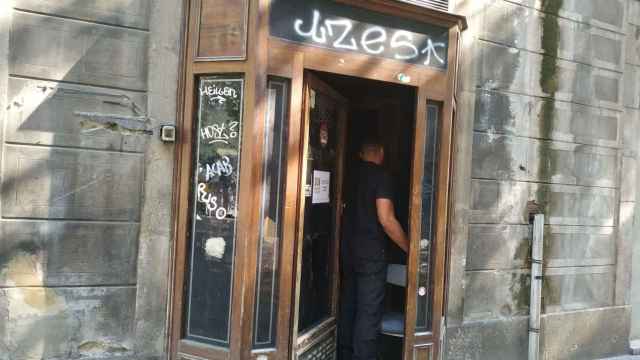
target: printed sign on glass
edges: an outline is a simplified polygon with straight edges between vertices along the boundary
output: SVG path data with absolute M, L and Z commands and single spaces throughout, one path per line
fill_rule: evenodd
M 185 325 L 186 339 L 226 347 L 229 343 L 229 337 L 232 291 L 236 226 L 242 119 L 243 79 L 236 76 L 211 76 L 199 78 L 198 91 L 199 98 L 197 124 L 194 130 L 197 136 L 192 203 L 192 227 L 190 243 L 190 267 L 187 294 L 187 317 Z
M 448 28 L 378 13 L 328 0 L 273 0 L 271 4 L 270 30 L 271 35 L 285 40 L 341 51 L 355 52 L 392 59 L 408 63 L 443 69 L 447 69 L 448 39 Z

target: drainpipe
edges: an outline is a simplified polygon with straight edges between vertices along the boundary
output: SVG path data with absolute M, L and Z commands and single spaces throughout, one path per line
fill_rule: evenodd
M 530 302 L 529 335 L 528 360 L 539 360 L 539 342 L 541 326 L 540 318 L 541 314 L 543 267 L 543 246 L 544 224 L 544 214 L 538 213 L 532 214 L 533 220 L 533 230 L 531 256 L 531 279 Z

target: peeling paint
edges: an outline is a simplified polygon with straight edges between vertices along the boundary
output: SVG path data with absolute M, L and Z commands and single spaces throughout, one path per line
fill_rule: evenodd
M 81 355 L 86 356 L 92 356 L 109 354 L 112 355 L 125 353 L 129 351 L 128 348 L 120 344 L 103 341 L 88 341 L 83 343 L 78 346 L 78 351 Z
M 74 112 L 74 115 L 85 118 L 80 124 L 84 133 L 100 130 L 107 130 L 117 132 L 126 135 L 140 134 L 145 135 L 153 135 L 153 131 L 149 127 L 149 119 L 144 116 L 130 116 L 84 112 Z

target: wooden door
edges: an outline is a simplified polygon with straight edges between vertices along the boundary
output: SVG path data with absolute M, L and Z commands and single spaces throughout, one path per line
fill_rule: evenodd
M 304 88 L 303 125 L 303 150 L 296 246 L 295 283 L 296 287 L 293 305 L 294 314 L 292 328 L 292 359 L 334 359 L 336 350 L 339 267 L 339 240 L 342 205 L 342 178 L 347 107 L 346 99 L 330 87 L 309 73 L 305 73 Z
M 438 200 L 446 190 L 446 183 L 441 183 L 438 178 L 439 173 L 438 162 L 441 124 L 440 120 L 441 108 L 440 103 L 429 102 L 419 94 L 418 99 L 416 129 L 415 136 L 411 185 L 412 191 L 409 234 L 411 243 L 408 261 L 405 325 L 404 359 L 436 360 L 441 349 L 444 272 L 442 268 L 446 250 L 444 240 L 437 231 L 439 217 L 443 215 Z

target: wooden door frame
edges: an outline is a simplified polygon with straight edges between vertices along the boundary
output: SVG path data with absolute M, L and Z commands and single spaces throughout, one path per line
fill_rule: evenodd
M 256 268 L 259 239 L 259 214 L 261 191 L 250 191 L 261 185 L 267 75 L 277 75 L 290 79 L 289 139 L 287 146 L 287 171 L 280 259 L 292 259 L 295 254 L 295 239 L 298 202 L 300 191 L 301 135 L 304 69 L 323 71 L 417 87 L 417 101 L 416 132 L 425 120 L 427 100 L 442 102 L 439 154 L 436 235 L 439 256 L 435 260 L 436 274 L 441 281 L 435 289 L 441 293 L 439 307 L 433 318 L 441 319 L 444 313 L 448 213 L 453 115 L 455 104 L 455 86 L 459 57 L 459 33 L 467 27 L 463 17 L 392 0 L 335 0 L 373 11 L 449 27 L 448 69 L 444 71 L 353 53 L 346 53 L 290 43 L 269 36 L 268 22 L 270 0 L 249 0 L 247 60 L 204 61 L 195 57 L 195 49 L 198 39 L 197 5 L 203 0 L 185 0 L 186 18 L 183 37 L 182 60 L 183 75 L 179 85 L 178 134 L 173 195 L 174 241 L 171 256 L 168 332 L 167 352 L 172 359 L 178 359 L 181 351 L 208 359 L 253 359 L 266 354 L 270 360 L 290 360 L 290 331 L 292 323 L 291 299 L 295 268 L 292 261 L 279 261 L 279 296 L 276 347 L 271 351 L 251 351 L 255 305 Z M 187 261 L 186 247 L 188 243 L 187 231 L 193 155 L 192 143 L 196 137 L 193 132 L 196 82 L 198 76 L 209 74 L 232 74 L 243 74 L 246 84 L 241 156 L 241 173 L 239 177 L 238 227 L 233 285 L 239 295 L 230 300 L 232 307 L 230 349 L 221 351 L 181 340 L 184 278 Z M 420 228 L 413 213 L 409 232 L 414 239 Z M 407 305 L 415 307 L 415 289 L 407 287 Z M 417 263 L 417 248 L 414 240 L 410 248 L 409 262 Z M 411 189 L 411 203 L 419 202 L 420 189 Z M 414 157 L 412 177 L 421 171 Z M 415 283 L 415 272 L 408 271 L 409 284 Z M 405 74 L 409 81 L 400 81 L 397 74 Z M 408 359 L 412 349 L 404 349 Z

